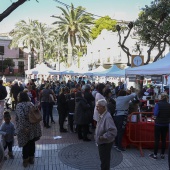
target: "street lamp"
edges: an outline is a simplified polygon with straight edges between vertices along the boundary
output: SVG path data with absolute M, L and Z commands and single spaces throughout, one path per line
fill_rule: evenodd
M 65 61 L 68 68 L 68 55 L 67 54 L 63 55 L 65 56 Z
M 102 66 L 103 62 L 102 64 L 102 59 L 100 54 L 100 50 L 98 50 L 100 62 L 100 66 Z
M 92 60 L 93 63 L 93 52 L 91 52 Z

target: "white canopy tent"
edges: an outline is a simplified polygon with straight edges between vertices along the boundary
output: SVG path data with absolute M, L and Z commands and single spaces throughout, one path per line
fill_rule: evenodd
M 106 74 L 111 73 L 122 70 L 115 65 L 112 66 L 112 67 L 104 71 L 99 72 L 101 71 L 98 72 L 94 72 L 93 75 L 96 76 L 106 76 Z
M 125 72 L 126 75 L 157 75 L 170 74 L 170 51 L 164 58 L 160 59 L 157 61 L 147 65 L 137 67 L 133 68 L 126 69 Z
M 130 68 L 128 66 L 128 68 L 121 70 L 113 72 L 110 72 L 106 74 L 106 76 L 115 77 L 125 77 L 125 70 Z
M 69 75 L 78 75 L 78 72 L 81 70 L 75 65 L 73 65 L 71 66 L 67 69 L 64 71 L 62 71 L 62 75 L 66 75 L 64 74 Z
M 106 70 L 103 66 L 99 66 L 99 67 L 95 69 L 90 71 L 84 72 L 84 75 L 91 76 L 92 76 L 94 72 L 101 72 Z
M 26 72 L 24 73 L 28 75 L 29 74 L 35 74 L 35 75 L 39 74 L 46 75 L 50 74 L 50 72 L 54 71 L 54 70 L 50 68 L 43 63 L 42 63 L 38 65 L 34 68 L 29 70 L 24 71 Z

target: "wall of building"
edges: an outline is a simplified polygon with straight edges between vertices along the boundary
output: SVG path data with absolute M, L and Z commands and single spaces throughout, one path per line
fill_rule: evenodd
M 28 53 L 23 52 L 23 56 L 21 57 L 19 54 L 19 48 L 14 48 L 10 49 L 9 46 L 9 45 L 11 41 L 11 39 L 6 35 L 4 36 L 0 35 L 0 46 L 4 46 L 4 55 L 1 55 L 0 53 L 0 60 L 3 60 L 7 58 L 11 58 L 14 61 L 15 65 L 13 68 L 13 74 L 18 73 L 20 72 L 18 64 L 18 62 L 24 62 L 24 70 L 27 70 L 28 68 Z M 4 73 L 5 74 L 9 74 L 9 69 L 6 69 Z

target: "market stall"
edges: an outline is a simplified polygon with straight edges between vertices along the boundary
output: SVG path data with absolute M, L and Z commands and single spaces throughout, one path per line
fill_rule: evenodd
M 170 74 L 170 53 L 168 53 L 164 58 L 160 59 L 155 62 L 151 63 L 147 65 L 131 68 L 125 70 L 125 74 L 128 75 L 161 75 Z

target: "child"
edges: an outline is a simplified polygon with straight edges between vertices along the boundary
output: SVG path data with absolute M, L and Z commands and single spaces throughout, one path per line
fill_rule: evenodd
M 13 156 L 12 148 L 14 141 L 14 135 L 15 131 L 14 124 L 10 122 L 11 118 L 10 113 L 7 111 L 5 111 L 3 117 L 4 119 L 4 123 L 1 125 L 0 130 L 1 134 L 2 132 L 2 139 L 4 148 L 4 152 L 7 148 L 8 146 L 8 154 L 10 159 L 14 159 L 14 154 Z M 7 157 L 4 157 L 4 159 L 7 159 Z

